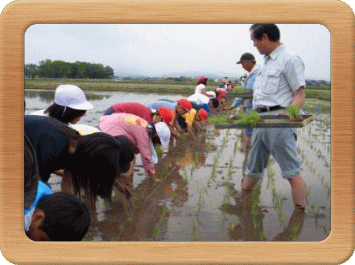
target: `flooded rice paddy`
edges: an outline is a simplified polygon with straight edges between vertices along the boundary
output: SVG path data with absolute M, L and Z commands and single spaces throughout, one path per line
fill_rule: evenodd
M 272 156 L 259 189 L 247 194 L 242 194 L 241 184 L 243 165 L 245 158 L 242 142 L 242 133 L 241 129 L 217 130 L 208 125 L 206 132 L 200 132 L 194 140 L 186 139 L 175 140 L 168 146 L 163 146 L 156 168 L 161 181 L 153 184 L 145 175 L 139 155 L 135 166 L 134 183 L 134 193 L 130 202 L 124 201 L 122 196 L 118 193 L 114 196 L 112 205 L 98 198 L 95 209 L 91 209 L 92 224 L 84 240 L 89 241 L 259 241 L 321 241 L 327 238 L 331 230 L 330 131 L 330 111 L 319 111 L 314 100 L 308 113 L 316 115 L 314 121 L 302 128 L 298 129 L 298 152 L 303 160 L 303 177 L 307 185 L 308 202 L 304 213 L 294 209 L 289 181 L 282 179 L 279 167 Z M 182 95 L 140 94 L 117 92 L 87 92 L 87 97 L 96 107 L 78 122 L 98 127 L 99 118 L 106 108 L 117 102 L 139 102 L 145 104 L 160 98 L 180 99 Z M 54 92 L 25 90 L 26 114 L 36 110 L 46 108 L 53 100 Z M 50 182 L 55 190 L 60 190 L 60 178 L 52 174 Z

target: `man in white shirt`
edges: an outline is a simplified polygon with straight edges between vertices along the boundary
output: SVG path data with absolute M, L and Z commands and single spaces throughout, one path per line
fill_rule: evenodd
M 305 86 L 304 65 L 301 59 L 297 56 L 289 52 L 280 41 L 280 33 L 278 27 L 273 24 L 255 24 L 250 27 L 251 35 L 251 39 L 258 50 L 261 54 L 265 55 L 265 62 L 254 82 L 253 109 L 262 115 L 266 114 L 271 115 L 275 115 L 286 108 L 291 105 L 297 105 L 301 110 L 305 97 Z M 306 186 L 301 174 L 302 169 L 301 166 L 302 162 L 297 154 L 296 143 L 297 135 L 295 129 L 289 128 L 258 128 L 253 131 L 252 140 L 252 146 L 249 155 L 245 175 L 243 178 L 243 190 L 252 190 L 254 186 L 263 175 L 264 170 L 267 166 L 270 154 L 273 154 L 281 169 L 282 176 L 290 182 L 294 203 L 297 208 L 304 209 L 306 204 Z

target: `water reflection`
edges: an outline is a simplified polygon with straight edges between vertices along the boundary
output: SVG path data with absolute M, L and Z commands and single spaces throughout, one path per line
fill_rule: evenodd
M 129 203 L 124 202 L 124 197 L 118 194 L 113 200 L 113 204 L 104 212 L 105 218 L 100 222 L 96 216 L 95 235 L 102 234 L 109 235 L 110 239 L 106 238 L 106 240 L 142 241 L 151 240 L 163 240 L 172 207 L 182 207 L 189 200 L 188 186 L 188 182 L 180 173 L 181 168 L 176 161 L 181 161 L 194 163 L 193 159 L 186 161 L 186 154 L 179 144 L 175 145 L 171 141 L 167 153 L 160 154 L 159 161 L 155 168 L 159 174 L 160 182 L 156 183 L 151 182 L 147 177 L 134 188 L 133 195 Z M 111 227 L 110 231 L 108 234 L 107 227 Z M 113 225 L 111 220 L 115 220 Z
M 54 102 L 54 96 L 55 92 L 53 91 L 39 90 L 25 90 L 25 98 L 30 99 L 34 99 L 34 98 L 40 101 L 51 104 L 52 103 Z M 104 100 L 108 99 L 113 96 L 112 95 L 106 94 L 99 94 L 87 92 L 85 92 L 86 97 L 88 101 L 97 100 Z
M 240 222 L 230 225 L 229 232 L 230 239 L 236 241 L 263 241 L 267 240 L 267 236 L 265 233 L 263 224 L 265 215 L 268 211 L 266 208 L 261 206 L 260 197 L 260 187 L 252 191 L 242 191 L 241 195 L 237 195 L 236 203 L 235 205 L 229 204 L 224 204 L 221 208 L 221 210 L 231 215 L 235 215 L 239 218 Z M 271 241 L 298 241 L 303 227 L 305 216 L 305 211 L 295 208 L 289 220 L 288 224 L 283 231 L 276 235 Z
M 51 103 L 54 101 L 54 91 L 29 91 L 25 90 L 25 98 L 27 102 L 29 98 L 30 99 L 35 99 L 42 102 L 50 104 Z

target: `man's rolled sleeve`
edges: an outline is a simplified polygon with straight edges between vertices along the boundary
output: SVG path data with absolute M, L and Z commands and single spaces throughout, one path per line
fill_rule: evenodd
M 288 61 L 285 67 L 285 71 L 284 71 L 286 78 L 287 81 L 293 92 L 297 91 L 300 87 L 304 87 L 306 86 L 305 77 L 305 67 L 303 61 L 297 56 L 296 55 L 293 59 Z

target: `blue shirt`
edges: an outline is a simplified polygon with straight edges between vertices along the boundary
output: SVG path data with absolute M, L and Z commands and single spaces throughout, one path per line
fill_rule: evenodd
M 160 107 L 166 107 L 172 110 L 175 109 L 176 105 L 176 103 L 172 103 L 167 101 L 154 101 L 156 102 L 152 102 L 146 105 L 148 106 L 148 107 L 152 109 L 156 109 Z
M 49 185 L 44 183 L 41 181 L 38 182 L 38 187 L 35 201 L 34 202 L 29 208 L 24 210 L 24 214 L 26 215 L 32 210 L 36 208 L 38 203 L 40 200 L 44 195 L 48 195 L 52 194 L 52 191 Z
M 261 69 L 257 66 L 254 66 L 254 68 L 246 80 L 242 87 L 246 89 L 253 89 L 254 84 L 256 77 L 258 74 L 260 70 Z
M 258 74 L 260 70 L 260 68 L 259 67 L 255 65 L 250 74 L 243 85 L 243 88 L 247 89 L 251 89 L 253 90 L 254 83 Z M 249 113 L 251 112 L 252 108 L 252 99 L 246 99 L 245 102 L 246 112 Z
M 44 197 L 43 196 L 52 194 L 52 191 L 49 185 L 39 181 L 38 184 L 37 192 L 35 201 L 34 202 L 29 208 L 24 210 L 24 229 L 27 233 L 29 231 L 32 221 L 32 217 L 40 200 Z

